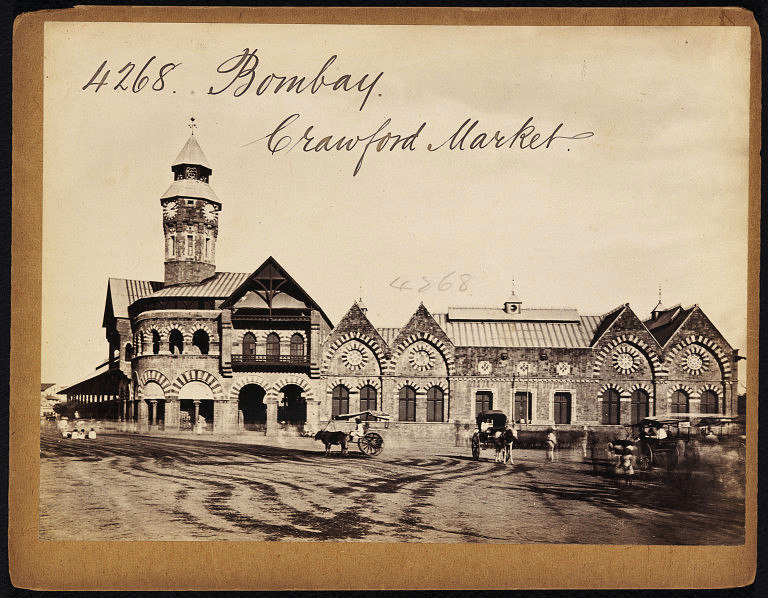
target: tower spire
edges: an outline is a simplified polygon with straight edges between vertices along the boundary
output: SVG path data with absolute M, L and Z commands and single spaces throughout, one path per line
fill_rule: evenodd
M 191 129 L 191 134 L 194 135 L 194 130 L 197 126 L 195 123 L 195 119 L 194 117 L 190 117 L 190 122 L 187 126 Z

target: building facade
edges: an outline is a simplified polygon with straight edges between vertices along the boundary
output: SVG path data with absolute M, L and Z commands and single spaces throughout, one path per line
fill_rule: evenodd
M 312 433 L 335 415 L 366 410 L 384 411 L 391 415 L 390 434 L 407 438 L 444 437 L 460 426 L 471 425 L 479 410 L 501 409 L 525 426 L 603 426 L 629 423 L 644 417 L 686 413 L 736 415 L 738 350 L 734 350 L 698 306 L 665 308 L 659 303 L 644 321 L 626 303 L 600 316 L 581 315 L 576 309 L 530 309 L 515 295 L 493 308 L 450 308 L 447 313 L 433 314 L 421 303 L 402 328 L 380 328 L 369 321 L 362 299 L 355 302 L 336 325 L 274 258 L 269 257 L 252 273 L 216 272 L 214 261 L 221 203 L 210 185 L 212 169 L 193 133 L 172 165 L 173 181 L 160 200 L 165 241 L 165 276 L 163 281 L 109 279 L 103 321 L 109 348 L 109 358 L 88 378 L 59 391 L 86 416 L 122 421 L 138 430 L 176 432 L 198 428 L 216 434 L 255 433 L 270 435 Z

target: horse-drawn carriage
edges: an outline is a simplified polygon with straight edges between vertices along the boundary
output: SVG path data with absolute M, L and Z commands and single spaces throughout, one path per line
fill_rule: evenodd
M 477 428 L 471 439 L 472 460 L 479 460 L 481 449 L 496 449 L 496 461 L 505 463 L 512 460 L 511 455 L 511 446 L 516 436 L 516 431 L 507 427 L 507 417 L 504 412 L 496 410 L 487 410 L 478 414 L 476 419 Z
M 329 454 L 332 445 L 340 445 L 342 453 L 346 453 L 348 442 L 356 442 L 360 452 L 367 456 L 375 456 L 383 452 L 384 440 L 380 433 L 368 429 L 370 421 L 384 422 L 384 429 L 388 427 L 390 416 L 384 412 L 376 411 L 365 411 L 356 413 L 336 415 L 327 423 L 324 429 L 317 432 L 314 440 L 321 440 L 326 448 L 325 454 Z M 352 419 L 357 420 L 357 428 L 350 433 L 344 431 L 328 430 L 329 425 L 335 428 L 334 421 L 348 421 Z

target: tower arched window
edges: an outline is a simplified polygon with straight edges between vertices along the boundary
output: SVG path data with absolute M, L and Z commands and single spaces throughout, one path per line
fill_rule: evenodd
M 631 396 L 631 423 L 636 423 L 650 415 L 650 400 L 649 395 L 644 389 L 636 389 Z
M 429 422 L 444 422 L 444 392 L 440 387 L 434 386 L 427 391 L 427 413 L 426 417 Z
M 152 330 L 152 353 L 156 355 L 160 353 L 160 336 L 157 330 Z
M 365 385 L 360 390 L 360 411 L 375 411 L 377 408 L 377 391 L 372 385 Z M 362 418 L 367 420 L 372 418 L 366 415 Z
M 205 330 L 199 329 L 194 333 L 192 341 L 194 346 L 197 347 L 202 355 L 207 355 L 209 352 L 209 338 L 208 334 Z
M 335 416 L 349 413 L 349 391 L 344 385 L 338 385 L 332 389 L 332 415 Z
M 244 355 L 256 355 L 256 339 L 253 333 L 248 332 L 243 336 L 242 346 L 242 350 Z
M 172 354 L 183 354 L 183 335 L 179 330 L 175 329 L 170 332 L 169 339 L 169 349 Z
M 297 333 L 292 335 L 290 342 L 290 354 L 292 358 L 302 358 L 304 355 L 304 337 L 300 334 Z
M 415 421 L 416 390 L 410 386 L 406 386 L 399 390 L 399 421 Z
M 700 407 L 699 412 L 709 414 L 714 414 L 718 413 L 718 396 L 713 390 L 706 390 L 700 394 Z
M 131 343 L 127 343 L 125 346 L 124 354 L 124 358 L 126 361 L 130 361 L 133 357 L 133 348 Z
M 614 389 L 607 389 L 604 394 L 602 404 L 602 424 L 611 425 L 616 425 L 620 423 L 620 416 L 619 412 L 620 402 L 620 396 L 618 391 Z
M 674 414 L 681 413 L 687 413 L 689 410 L 689 398 L 686 392 L 682 390 L 678 390 L 672 393 L 670 408 L 670 413 Z
M 266 348 L 266 355 L 269 357 L 278 357 L 280 354 L 280 339 L 278 335 L 274 332 L 267 335 Z

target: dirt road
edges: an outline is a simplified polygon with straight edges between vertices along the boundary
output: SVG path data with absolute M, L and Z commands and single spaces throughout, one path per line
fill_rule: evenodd
M 636 476 L 633 486 L 620 485 L 610 476 L 593 474 L 577 455 L 561 454 L 555 463 L 545 463 L 543 451 L 514 451 L 515 466 L 494 463 L 492 451 L 483 451 L 481 462 L 471 461 L 467 447 L 439 446 L 386 449 L 380 456 L 367 459 L 352 449 L 348 455 L 323 456 L 321 445 L 310 439 L 291 439 L 278 446 L 267 444 L 265 438 L 212 440 L 141 435 L 104 434 L 93 440 L 68 440 L 44 430 L 41 440 L 40 499 L 40 538 L 51 540 L 206 540 L 551 543 L 630 544 L 743 544 L 744 504 L 738 480 L 708 475 L 671 475 L 654 472 Z

